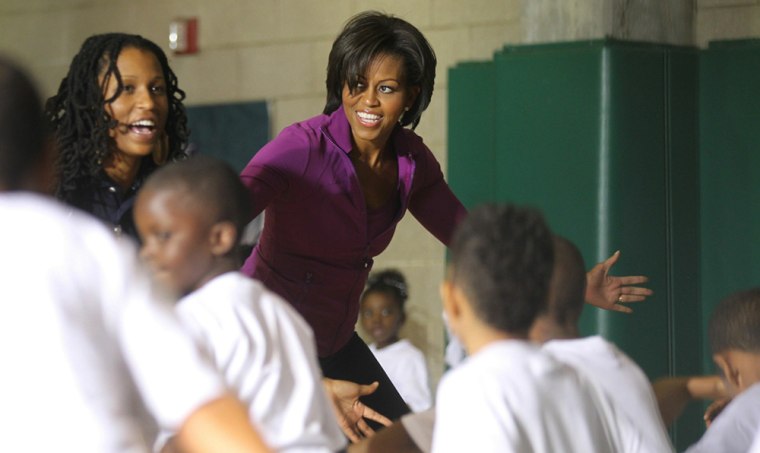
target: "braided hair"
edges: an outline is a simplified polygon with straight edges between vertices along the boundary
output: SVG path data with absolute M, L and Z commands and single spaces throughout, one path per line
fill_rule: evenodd
M 169 108 L 165 132 L 168 139 L 167 160 L 178 160 L 185 156 L 184 150 L 188 141 L 187 117 L 182 103 L 186 94 L 178 87 L 177 78 L 169 66 L 167 56 L 160 47 L 142 36 L 120 33 L 109 33 L 90 36 L 84 43 L 70 65 L 68 73 L 61 82 L 57 94 L 48 99 L 45 106 L 45 113 L 56 137 L 59 150 L 57 169 L 56 197 L 68 202 L 76 191 L 93 183 L 94 179 L 111 153 L 109 129 L 115 127 L 114 120 L 105 109 L 106 105 L 117 99 L 123 90 L 123 82 L 117 66 L 117 60 L 123 48 L 135 48 L 153 53 L 161 66 L 166 85 Z M 112 76 L 117 82 L 117 91 L 109 99 L 104 98 L 105 82 Z M 143 159 L 141 172 L 151 172 L 158 164 L 153 159 Z
M 390 269 L 378 272 L 369 277 L 362 299 L 366 298 L 369 293 L 380 292 L 391 296 L 399 306 L 402 313 L 408 296 L 408 289 L 406 280 L 402 273 L 394 269 Z

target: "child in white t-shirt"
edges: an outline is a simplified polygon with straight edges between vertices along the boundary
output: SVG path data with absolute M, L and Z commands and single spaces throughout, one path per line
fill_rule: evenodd
M 614 452 L 618 433 L 601 414 L 607 404 L 595 388 L 572 368 L 559 362 L 528 339 L 528 332 L 536 317 L 545 307 L 553 260 L 552 234 L 539 213 L 533 209 L 498 205 L 484 205 L 472 211 L 458 227 L 452 240 L 448 273 L 441 287 L 444 308 L 452 332 L 463 344 L 468 354 L 463 363 L 447 372 L 438 387 L 432 453 L 475 451 L 480 452 Z
M 639 366 L 613 344 L 598 335 L 580 338 L 578 323 L 583 309 L 586 280 L 584 261 L 578 248 L 566 238 L 554 236 L 554 267 L 550 281 L 547 307 L 534 322 L 529 335 L 532 340 L 543 345 L 543 349 L 559 361 L 571 366 L 591 382 L 610 403 L 610 411 L 604 411 L 609 423 L 617 427 L 619 444 L 616 449 L 619 453 L 666 453 L 674 451 L 660 415 L 651 384 Z
M 146 182 L 138 197 L 135 207 L 135 221 L 143 243 L 141 253 L 158 280 L 183 297 L 176 308 L 180 318 L 211 356 L 228 384 L 248 407 L 250 415 L 269 445 L 281 452 L 333 452 L 344 448 L 346 441 L 340 430 L 322 386 L 312 331 L 290 305 L 255 281 L 238 272 L 240 262 L 237 251 L 240 234 L 248 218 L 249 201 L 247 193 L 233 170 L 221 161 L 205 156 L 196 156 L 186 161 L 170 164 L 156 171 Z
M 361 323 L 364 330 L 373 340 L 369 347 L 410 409 L 415 412 L 423 411 L 431 407 L 431 397 L 428 382 L 428 374 L 424 354 L 408 340 L 399 338 L 399 332 L 406 319 L 404 307 L 408 296 L 407 284 L 403 275 L 398 270 L 385 270 L 370 277 L 361 300 Z
M 760 288 L 756 287 L 729 295 L 718 304 L 710 317 L 708 325 L 708 337 L 714 360 L 724 381 L 725 391 L 731 400 L 714 419 L 699 441 L 688 449 L 686 453 L 716 452 L 734 453 L 751 451 L 760 423 Z

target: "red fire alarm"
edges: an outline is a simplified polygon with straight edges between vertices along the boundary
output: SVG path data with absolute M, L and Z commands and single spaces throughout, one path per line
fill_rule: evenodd
M 174 53 L 179 55 L 194 54 L 198 52 L 198 22 L 196 17 L 191 18 L 179 18 L 172 21 L 170 25 L 169 40 L 169 47 Z

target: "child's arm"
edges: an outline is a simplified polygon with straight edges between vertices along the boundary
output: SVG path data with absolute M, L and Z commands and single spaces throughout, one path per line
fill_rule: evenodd
M 387 452 L 404 453 L 422 453 L 420 449 L 413 440 L 402 423 L 397 422 L 383 429 L 370 438 L 364 439 L 360 442 L 349 445 L 348 449 L 348 453 L 383 453 Z
M 264 443 L 249 421 L 247 409 L 234 397 L 230 395 L 225 395 L 206 404 L 194 411 L 182 425 L 178 432 L 168 444 L 171 452 L 175 448 L 184 453 L 209 453 L 214 452 L 237 453 L 267 453 L 272 452 Z
M 362 437 L 368 437 L 374 435 L 374 430 L 368 425 L 364 419 L 371 419 L 388 427 L 392 424 L 390 419 L 363 404 L 359 399 L 359 397 L 371 394 L 377 389 L 379 382 L 374 382 L 369 385 L 362 385 L 347 381 L 323 378 L 323 385 L 330 401 L 341 429 L 351 442 L 359 442 Z
M 348 453 L 383 453 L 387 452 L 402 453 L 429 453 L 432 449 L 432 439 L 435 422 L 435 408 L 431 408 L 425 411 L 404 415 L 401 419 L 390 426 L 379 431 L 375 435 L 356 444 L 351 444 L 348 449 Z
M 727 394 L 723 380 L 717 376 L 692 376 L 688 377 L 667 377 L 658 379 L 653 383 L 653 387 L 662 418 L 666 426 L 670 426 L 682 413 L 687 403 L 693 400 L 716 400 L 726 398 Z

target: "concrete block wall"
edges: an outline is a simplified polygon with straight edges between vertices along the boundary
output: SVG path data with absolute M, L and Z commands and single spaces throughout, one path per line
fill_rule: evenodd
M 740 39 L 755 39 L 760 38 L 760 1 L 756 0 L 696 0 L 696 16 L 695 20 L 696 38 L 695 44 L 701 47 L 706 47 L 710 41 L 717 40 Z
M 624 40 L 686 45 L 693 44 L 693 0 L 567 0 L 563 1 L 549 0 L 524 0 L 525 9 L 524 28 L 524 42 L 547 42 L 594 39 L 609 37 Z
M 389 0 L 381 1 L 359 0 L 3 0 L 0 4 L 0 52 L 13 55 L 29 68 L 46 96 L 54 94 L 72 58 L 86 37 L 95 33 L 119 31 L 141 34 L 168 50 L 168 28 L 173 17 L 198 17 L 200 53 L 189 56 L 170 56 L 170 63 L 187 95 L 187 105 L 252 100 L 268 100 L 271 110 L 272 136 L 291 123 L 320 113 L 324 105 L 326 65 L 331 43 L 349 17 L 363 10 L 375 9 L 401 16 L 418 26 L 432 43 L 439 61 L 434 99 L 417 130 L 446 169 L 446 127 L 447 69 L 460 61 L 487 58 L 505 43 L 521 41 L 522 0 Z M 443 371 L 443 329 L 438 289 L 444 270 L 444 248 L 409 215 L 402 223 L 390 248 L 376 260 L 375 269 L 394 267 L 405 273 L 410 283 L 409 318 L 402 334 L 427 353 L 433 386 Z

